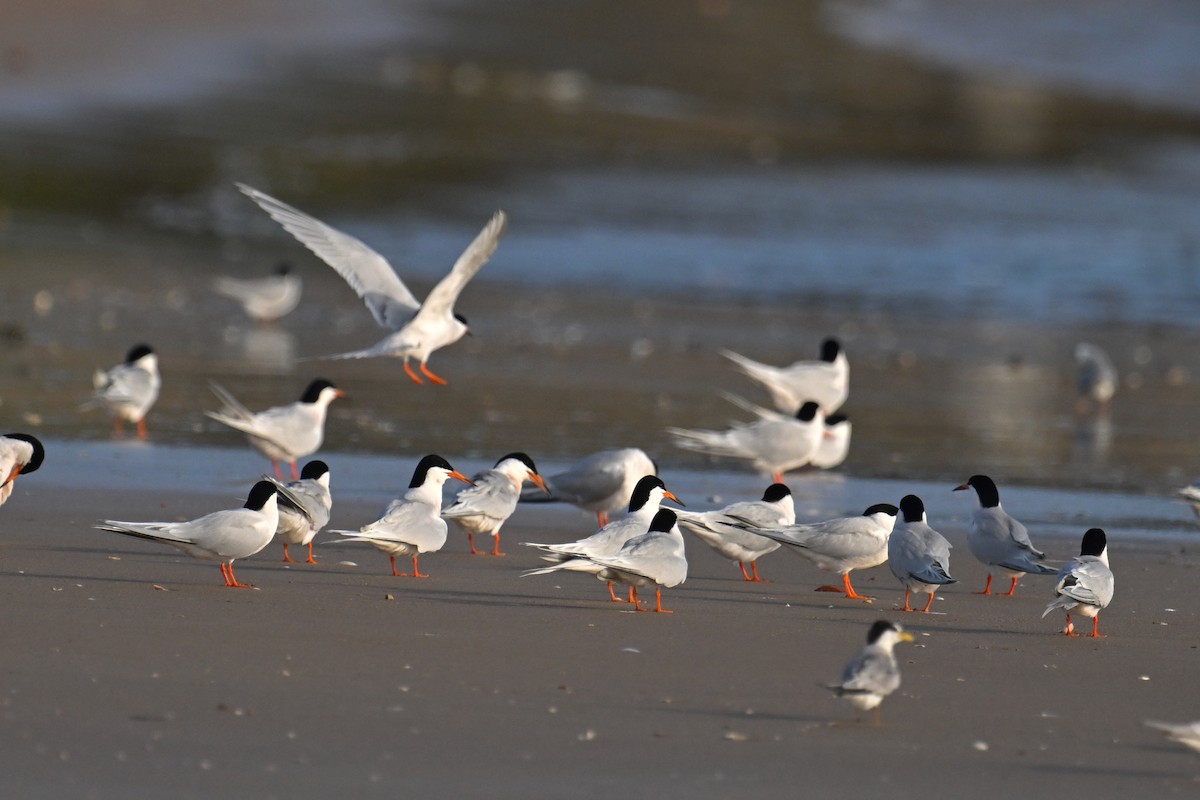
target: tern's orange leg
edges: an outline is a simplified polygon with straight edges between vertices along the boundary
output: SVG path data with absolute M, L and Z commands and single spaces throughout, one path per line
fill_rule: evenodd
M 660 613 L 673 613 L 673 611 L 671 610 L 664 609 L 661 604 L 661 588 L 656 589 L 656 606 L 654 611 Z
M 147 437 L 147 429 L 143 418 L 137 421 L 137 438 L 140 440 L 145 440 Z
M 426 574 L 419 573 L 418 564 L 418 556 L 413 554 L 412 558 L 413 570 L 410 577 L 419 578 L 425 578 L 430 577 Z
M 282 480 L 283 476 L 278 462 L 273 460 L 271 462 L 275 475 L 278 480 Z
M 757 582 L 767 582 L 766 579 L 760 577 L 757 571 L 756 561 L 751 563 L 751 572 L 752 576 L 751 580 Z
M 402 575 L 397 572 L 395 564 L 395 555 L 389 555 L 389 560 L 391 567 L 393 577 L 399 577 Z
M 987 578 L 984 590 L 977 592 L 973 592 L 974 594 L 987 595 L 991 595 L 990 587 L 992 580 L 992 575 L 989 571 Z M 1015 581 L 1014 584 L 1015 587 Z
M 1070 620 L 1070 615 L 1068 612 L 1066 615 L 1066 621 L 1063 633 L 1067 636 L 1072 637 L 1076 637 L 1080 635 L 1075 632 Z
M 934 597 L 934 593 L 930 592 L 926 603 L 922 610 L 923 613 L 928 613 L 932 604 Z
M 613 584 L 610 580 L 607 584 L 611 600 L 614 602 L 626 602 L 625 599 L 616 596 L 613 586 Z
M 288 543 L 284 542 L 283 547 L 284 553 L 283 562 L 288 563 L 293 563 L 293 562 L 289 555 L 288 548 Z
M 226 568 L 230 582 L 226 585 L 236 588 L 253 588 L 252 584 L 244 584 L 237 581 L 233 571 L 232 563 L 229 563 Z
M 1098 634 L 1098 615 L 1095 617 L 1093 617 L 1093 628 L 1092 633 L 1088 635 L 1091 638 L 1106 638 L 1105 636 Z
M 641 607 L 640 603 L 637 598 L 637 592 L 636 587 L 631 585 L 629 592 L 629 602 L 633 604 L 636 611 L 640 612 L 649 610 Z
M 290 460 L 290 466 L 291 470 L 292 480 L 299 480 L 299 473 L 297 468 L 297 464 L 295 460 Z
M 742 576 L 744 581 L 752 581 L 753 579 L 746 569 L 742 561 L 736 561 L 737 564 L 741 571 Z
M 1011 582 L 1010 589 L 1006 592 L 1002 595 L 1010 597 L 1014 596 L 1016 586 L 1018 581 L 1018 577 L 1013 577 Z
M 852 586 L 849 577 L 849 573 L 845 573 L 842 577 L 845 596 L 850 599 L 858 599 L 869 603 L 873 602 L 874 598 L 858 594 Z
M 609 519 L 608 518 L 607 512 L 597 512 L 597 518 L 598 526 L 602 527 L 608 524 Z
M 473 544 L 473 534 L 470 532 L 468 532 L 468 540 L 470 552 L 473 555 L 483 554 L 481 553 L 483 552 L 476 549 Z
M 413 372 L 409 364 L 407 359 L 404 360 L 403 367 L 404 371 L 412 381 L 418 384 L 424 384 L 420 377 Z
M 910 606 L 910 588 L 906 586 L 905 589 L 905 600 L 903 608 L 901 610 L 905 612 L 910 612 L 914 610 Z
M 773 473 L 773 483 L 783 483 L 783 473 L 779 471 Z
M 427 377 L 432 383 L 440 385 L 446 385 L 448 382 L 441 378 L 428 369 L 425 363 L 421 362 L 419 365 L 420 372 Z
M 313 549 L 313 545 L 310 541 L 307 546 L 307 557 L 305 563 L 317 563 L 313 557 L 312 551 Z
M 227 587 L 232 585 L 228 574 L 226 570 L 226 564 L 222 562 L 219 566 L 224 582 Z
M 499 550 L 499 543 L 500 537 L 498 533 L 497 534 L 493 534 L 494 542 L 493 550 L 489 553 L 493 556 L 503 556 L 506 554 Z

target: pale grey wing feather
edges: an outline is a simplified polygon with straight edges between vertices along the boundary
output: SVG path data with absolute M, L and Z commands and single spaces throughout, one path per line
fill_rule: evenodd
M 223 386 L 213 381 L 209 381 L 210 388 L 222 403 L 223 407 L 220 414 L 226 417 L 232 416 L 242 420 L 248 420 L 253 417 L 253 413 L 239 401 L 227 390 Z
M 613 494 L 621 488 L 624 482 L 624 466 L 616 462 L 597 464 L 595 469 L 574 470 L 558 474 L 545 479 L 554 497 L 570 502 L 590 503 L 596 502 Z
M 878 650 L 867 649 L 847 665 L 843 673 L 840 689 L 841 693 L 866 693 L 886 695 L 894 691 L 900 685 L 900 673 L 894 660 Z
M 451 505 L 442 511 L 442 516 L 449 518 L 480 515 L 495 519 L 505 520 L 515 509 L 519 495 L 508 476 L 494 470 L 489 470 L 476 478 L 475 486 L 469 486 L 460 491 Z
M 1097 606 L 1102 608 L 1107 606 L 1113 595 L 1114 585 L 1113 576 L 1109 568 L 1097 559 L 1090 557 L 1086 560 L 1080 561 L 1061 578 L 1056 588 L 1056 592 L 1084 604 Z
M 363 300 L 379 324 L 391 330 L 398 330 L 414 317 L 421 305 L 401 280 L 387 260 L 363 242 L 324 223 L 277 199 L 239 182 L 238 188 L 256 203 L 301 243 L 335 270 Z
M 448 274 L 432 289 L 413 319 L 431 316 L 440 317 L 450 312 L 459 295 L 468 282 L 486 263 L 495 250 L 506 228 L 507 218 L 503 211 L 498 211 L 457 260 Z

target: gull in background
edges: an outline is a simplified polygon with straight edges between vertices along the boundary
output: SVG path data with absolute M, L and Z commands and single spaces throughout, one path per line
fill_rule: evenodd
M 777 528 L 795 523 L 794 501 L 790 489 L 784 484 L 774 483 L 765 490 L 761 500 L 737 502 L 720 509 L 704 512 L 677 511 L 678 523 L 681 528 L 694 534 L 719 554 L 736 562 L 745 581 L 764 581 L 757 572 L 757 559 L 779 548 L 779 543 L 749 531 L 745 528 Z M 750 566 L 750 574 L 746 569 L 747 562 Z
M 1057 607 L 1066 611 L 1066 621 L 1063 633 L 1068 636 L 1077 636 L 1070 618 L 1073 612 L 1093 619 L 1092 632 L 1088 635 L 1093 638 L 1103 638 L 1098 632 L 1098 613 L 1111 602 L 1114 591 L 1114 578 L 1109 565 L 1105 532 L 1099 528 L 1093 528 L 1084 533 L 1080 555 L 1065 564 L 1058 572 L 1058 581 L 1055 588 L 1055 599 L 1048 604 L 1042 615 L 1043 619 Z
M 816 401 L 826 415 L 836 412 L 847 399 L 849 387 L 849 363 L 838 339 L 828 338 L 822 342 L 819 361 L 798 361 L 787 367 L 775 367 L 760 363 L 728 350 L 721 350 L 720 354 L 729 359 L 746 375 L 766 388 L 777 408 L 782 412 L 791 413 L 806 401 Z
M 20 475 L 36 471 L 43 464 L 45 452 L 42 443 L 33 435 L 22 433 L 11 433 L 0 436 L 0 506 L 4 505 L 13 492 L 16 478 Z
M 773 419 L 760 418 L 752 422 L 735 422 L 730 429 L 722 431 L 681 429 L 672 427 L 665 430 L 680 448 L 713 455 L 749 460 L 758 471 L 771 475 L 774 482 L 782 484 L 784 472 L 808 465 L 819 446 L 824 430 L 824 416 L 816 402 L 809 401 L 804 403 L 793 419 L 782 415 Z
M 874 598 L 858 594 L 851 585 L 849 573 L 856 569 L 867 569 L 884 563 L 888 557 L 888 544 L 898 511 L 896 506 L 888 504 L 876 504 L 868 508 L 859 516 L 833 519 L 815 523 L 799 523 L 773 527 L 745 525 L 745 530 L 788 547 L 811 561 L 821 569 L 838 573 L 844 586 L 822 585 L 816 591 L 843 592 L 846 598 L 873 602 Z
M 683 506 L 682 502 L 666 488 L 662 480 L 653 475 L 646 475 L 639 480 L 631 493 L 627 515 L 603 526 L 594 534 L 576 542 L 553 544 L 522 542 L 523 546 L 534 547 L 541 551 L 542 560 L 558 563 L 574 559 L 603 558 L 614 557 L 629 540 L 646 532 L 660 508 L 661 501 L 668 499 Z M 615 602 L 623 602 L 616 596 L 611 580 L 607 583 L 610 599 Z
M 521 502 L 548 502 L 559 501 L 569 503 L 596 515 L 598 526 L 609 524 L 609 513 L 628 507 L 635 487 L 643 477 L 657 475 L 657 464 L 640 448 L 625 448 L 600 451 L 584 457 L 562 472 L 545 477 L 546 492 L 525 490 L 521 497 Z
M 1052 575 L 1057 573 L 1056 569 L 1044 564 L 1045 554 L 1033 547 L 1025 526 L 1005 512 L 1001 505 L 997 487 L 991 477 L 975 474 L 965 483 L 955 488 L 954 492 L 975 489 L 975 504 L 967 537 L 968 546 L 972 554 L 989 569 L 984 590 L 975 594 L 990 595 L 993 571 L 1012 580 L 1006 596 L 1013 596 L 1018 580 L 1025 574 Z
M 928 612 L 934 598 L 934 594 L 940 586 L 958 582 L 949 575 L 949 560 L 951 545 L 941 534 L 928 525 L 923 502 L 916 495 L 906 495 L 900 502 L 898 515 L 888 542 L 888 564 L 893 574 L 905 587 L 905 601 L 902 611 L 913 611 L 909 603 L 911 591 L 925 592 L 929 595 L 927 601 L 921 612 Z
M 868 632 L 866 645 L 859 654 L 845 666 L 840 683 L 828 686 L 837 696 L 846 700 L 859 710 L 873 710 L 875 726 L 880 724 L 879 704 L 900 686 L 901 678 L 894 652 L 895 645 L 900 642 L 913 642 L 913 637 L 900 626 L 885 620 L 879 620 L 872 625 Z
M 293 480 L 299 479 L 296 461 L 317 451 L 322 446 L 328 406 L 335 399 L 346 395 L 328 380 L 317 378 L 310 383 L 298 402 L 253 413 L 239 402 L 232 394 L 215 382 L 209 382 L 212 389 L 224 406 L 219 412 L 204 412 L 208 417 L 246 434 L 251 446 L 270 460 L 276 477 L 282 479 L 279 461 L 287 461 L 290 465 Z
M 599 580 L 615 581 L 627 584 L 630 588 L 630 600 L 636 611 L 644 611 L 637 598 L 638 587 L 654 585 L 656 589 L 656 612 L 673 613 L 661 606 L 661 589 L 681 585 L 687 578 L 687 564 L 683 538 L 678 528 L 675 511 L 663 508 L 656 513 L 647 531 L 625 542 L 615 554 L 610 556 L 579 556 L 549 566 L 525 571 L 522 576 L 545 574 L 561 570 L 584 572 L 595 575 Z
M 277 534 L 283 543 L 284 562 L 292 563 L 288 551 L 289 543 L 308 547 L 305 563 L 317 563 L 313 557 L 313 538 L 329 522 L 332 503 L 330 488 L 330 469 L 324 461 L 312 460 L 305 465 L 298 480 L 285 484 L 267 475 L 262 476 L 281 489 Z
M 528 480 L 544 491 L 546 487 L 532 459 L 522 451 L 505 455 L 497 461 L 494 467 L 473 478 L 475 484 L 460 490 L 452 504 L 442 512 L 442 516 L 453 521 L 467 532 L 470 554 L 480 554 L 473 545 L 473 534 L 478 533 L 493 536 L 493 548 L 490 555 L 503 556 L 499 549 L 500 529 L 516 509 L 523 483 Z
M 447 539 L 447 523 L 441 518 L 442 488 L 447 479 L 452 478 L 471 484 L 471 480 L 454 469 L 447 460 L 437 455 L 431 454 L 422 458 L 415 469 L 407 491 L 389 504 L 380 518 L 356 531 L 336 530 L 331 532 L 343 537 L 340 541 L 369 543 L 388 554 L 393 577 L 428 578 L 418 571 L 418 555 L 439 551 Z M 396 555 L 404 556 L 411 555 L 413 569 L 411 575 L 397 572 L 395 562 Z
M 137 344 L 128 352 L 125 362 L 107 370 L 96 370 L 93 377 L 94 394 L 92 398 L 80 406 L 80 411 L 102 406 L 112 415 L 114 434 L 119 437 L 123 434 L 122 425 L 124 421 L 136 424 L 138 438 L 144 440 L 147 435 L 144 417 L 157 400 L 161 385 L 157 356 L 149 345 Z
M 265 548 L 275 534 L 279 518 L 277 504 L 279 489 L 269 481 L 260 480 L 253 486 L 243 508 L 217 511 L 193 520 L 181 522 L 131 522 L 105 520 L 97 529 L 170 545 L 195 558 L 218 562 L 226 587 L 252 588 L 251 584 L 242 584 L 235 578 L 232 565 L 235 560 L 251 556 Z
M 269 276 L 255 278 L 239 278 L 231 276 L 217 276 L 212 283 L 214 291 L 238 302 L 247 316 L 260 322 L 273 322 L 293 311 L 300 301 L 302 290 L 302 279 L 292 272 L 291 265 L 286 262 L 280 262 Z
M 433 383 L 444 384 L 444 380 L 429 370 L 426 363 L 432 352 L 456 342 L 469 332 L 466 319 L 454 312 L 454 304 L 467 283 L 486 263 L 495 250 L 508 222 L 502 211 L 496 213 L 454 264 L 450 271 L 430 292 L 423 303 L 418 302 L 386 259 L 361 241 L 328 225 L 256 189 L 239 183 L 238 188 L 257 204 L 301 243 L 336 271 L 363 300 L 379 325 L 392 332 L 370 348 L 324 357 L 335 359 L 350 359 L 386 356 L 402 359 L 404 371 L 416 384 L 424 383 L 409 365 L 410 359 L 416 359 L 421 373 Z

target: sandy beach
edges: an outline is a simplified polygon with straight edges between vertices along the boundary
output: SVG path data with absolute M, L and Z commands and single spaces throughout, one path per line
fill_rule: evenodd
M 385 557 L 368 546 L 316 547 L 319 565 L 283 565 L 277 544 L 236 566 L 254 590 L 225 589 L 214 566 L 89 527 L 107 513 L 130 519 L 182 519 L 234 504 L 237 490 L 162 493 L 148 474 L 149 489 L 94 490 L 58 485 L 49 470 L 22 478 L 4 513 L 0 563 L 6 655 L 0 706 L 0 761 L 7 790 L 21 797 L 119 797 L 158 791 L 181 797 L 259 796 L 593 797 L 600 793 L 689 798 L 777 797 L 797 790 L 888 798 L 935 783 L 947 795 L 989 797 L 1067 792 L 1096 798 L 1193 792 L 1200 769 L 1195 757 L 1141 724 L 1146 719 L 1189 720 L 1197 612 L 1190 590 L 1199 561 L 1193 549 L 1165 541 L 1111 542 L 1117 597 L 1101 618 L 1102 640 L 1060 637 L 1061 615 L 1039 619 L 1049 594 L 1048 579 L 1024 578 L 1014 598 L 974 596 L 985 574 L 965 549 L 961 521 L 939 526 L 956 546 L 952 567 L 960 583 L 945 590 L 929 615 L 898 613 L 902 592 L 883 567 L 859 575 L 856 587 L 878 598 L 873 606 L 812 590 L 829 577 L 794 555 L 778 552 L 761 560 L 766 585 L 735 580 L 736 568 L 689 536 L 689 581 L 664 596 L 670 614 L 634 613 L 603 598 L 603 585 L 584 575 L 518 577 L 538 561 L 518 540 L 568 540 L 589 533 L 588 518 L 571 508 L 522 506 L 505 530 L 505 558 L 469 556 L 462 533 L 453 530 L 445 551 L 421 559 L 428 580 L 392 578 Z M 835 680 L 877 617 L 900 622 L 916 634 L 916 644 L 900 646 L 903 687 L 884 703 L 882 728 L 862 724 L 820 684 Z M 357 526 L 373 518 L 379 503 L 336 492 L 334 526 Z M 1077 542 L 1041 536 L 1038 541 L 1055 556 L 1068 557 Z M 819 492 L 801 493 L 800 518 L 820 507 Z

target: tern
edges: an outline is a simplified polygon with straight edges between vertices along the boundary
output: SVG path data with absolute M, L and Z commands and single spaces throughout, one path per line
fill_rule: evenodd
M 840 683 L 828 687 L 859 710 L 873 710 L 875 724 L 880 725 L 879 706 L 883 699 L 899 688 L 901 678 L 894 652 L 895 645 L 900 642 L 913 642 L 913 637 L 900 626 L 885 620 L 879 620 L 872 625 L 868 632 L 866 645 L 859 654 L 845 666 Z
M 490 554 L 494 556 L 505 555 L 499 551 L 500 529 L 516 509 L 523 483 L 527 480 L 545 492 L 546 486 L 531 457 L 521 452 L 514 452 L 500 458 L 493 468 L 473 478 L 474 485 L 460 490 L 451 506 L 442 511 L 442 516 L 453 521 L 467 532 L 470 554 L 479 554 L 473 543 L 473 534 L 478 533 L 493 536 L 493 547 Z
M 640 448 L 624 448 L 595 452 L 581 459 L 564 471 L 545 477 L 546 492 L 525 490 L 520 498 L 524 502 L 540 502 L 561 501 L 575 505 L 583 510 L 596 514 L 598 526 L 609 524 L 609 514 L 629 505 L 635 486 L 643 477 L 657 475 L 657 464 Z
M 736 562 L 744 580 L 762 582 L 757 570 L 757 559 L 781 547 L 779 543 L 747 530 L 748 526 L 775 529 L 795 523 L 794 501 L 790 490 L 785 484 L 775 483 L 766 489 L 761 500 L 737 502 L 720 509 L 704 512 L 677 511 L 678 523 L 681 528 L 694 534 L 719 554 Z M 750 573 L 746 569 L 747 562 L 750 566 Z
M 136 425 L 138 439 L 145 439 L 147 435 L 145 416 L 157 400 L 161 385 L 157 356 L 149 345 L 139 344 L 131 348 L 124 362 L 108 370 L 97 370 L 93 377 L 94 394 L 92 398 L 80 406 L 80 411 L 102 406 L 112 415 L 114 434 L 118 437 L 122 435 L 122 422 L 129 422 Z
M 1084 533 L 1080 555 L 1065 564 L 1058 572 L 1058 581 L 1055 588 L 1055 599 L 1050 602 L 1042 614 L 1043 618 L 1056 608 L 1062 608 L 1066 613 L 1066 621 L 1063 633 L 1068 636 L 1078 636 L 1069 618 L 1073 612 L 1093 619 L 1092 632 L 1088 635 L 1093 638 L 1103 638 L 1098 632 L 1098 615 L 1111 601 L 1114 591 L 1114 578 L 1109 565 L 1106 535 L 1102 529 L 1093 528 Z
M 45 452 L 44 447 L 36 437 L 23 433 L 10 433 L 0 437 L 0 506 L 4 505 L 12 493 L 18 476 L 36 471 L 43 464 Z
M 824 416 L 816 402 L 804 402 L 793 419 L 783 416 L 773 419 L 759 419 L 750 423 L 737 422 L 728 430 L 720 431 L 667 428 L 667 433 L 673 436 L 678 447 L 707 454 L 749 460 L 758 471 L 771 475 L 774 483 L 782 483 L 784 472 L 808 465 L 819 447 L 824 428 Z
M 949 575 L 949 558 L 951 545 L 942 535 L 927 524 L 924 504 L 916 495 L 907 495 L 900 502 L 898 515 L 888 542 L 888 564 L 893 574 L 905 587 L 905 601 L 902 611 L 912 611 L 909 602 L 911 591 L 925 592 L 929 595 L 922 612 L 928 612 L 934 598 L 934 594 L 940 586 L 958 582 Z
M 846 402 L 849 389 L 849 366 L 847 358 L 838 340 L 829 337 L 822 342 L 819 361 L 799 361 L 787 367 L 775 367 L 760 363 L 728 350 L 720 350 L 721 354 L 732 361 L 746 375 L 766 388 L 780 412 L 792 413 L 803 403 L 810 400 L 817 401 L 825 414 L 832 414 Z
M 240 278 L 229 276 L 219 276 L 214 279 L 212 285 L 215 291 L 238 302 L 247 316 L 260 322 L 272 322 L 281 318 L 295 309 L 301 298 L 302 282 L 299 276 L 293 273 L 290 264 L 281 261 L 270 275 L 258 278 Z
M 330 488 L 330 469 L 324 461 L 312 460 L 304 466 L 299 479 L 283 485 L 278 480 L 264 474 L 263 479 L 269 480 L 282 490 L 287 490 L 287 494 L 281 494 L 277 532 L 283 543 L 284 562 L 292 563 L 288 550 L 289 544 L 307 546 L 307 557 L 304 563 L 317 563 L 313 557 L 313 537 L 329 523 L 332 503 Z M 300 500 L 299 504 L 292 502 L 292 498 Z
M 992 479 L 983 475 L 974 475 L 965 483 L 955 488 L 954 492 L 975 489 L 975 506 L 968 531 L 967 542 L 971 553 L 989 569 L 984 589 L 976 594 L 990 595 L 993 571 L 1012 580 L 1006 596 L 1013 596 L 1019 578 L 1026 574 L 1051 575 L 1058 573 L 1056 569 L 1044 564 L 1045 554 L 1033 547 L 1025 526 L 1005 512 L 1001 506 L 998 489 Z

